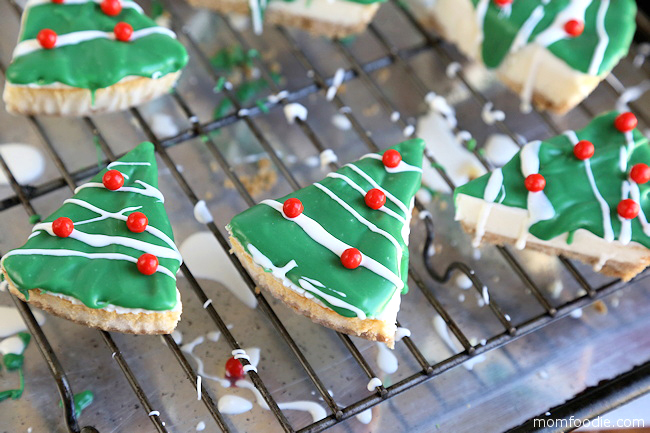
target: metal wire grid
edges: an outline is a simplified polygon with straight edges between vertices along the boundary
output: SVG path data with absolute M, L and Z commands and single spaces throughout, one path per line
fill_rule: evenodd
M 555 308 L 507 247 L 496 247 L 526 289 L 531 291 L 545 313 L 514 325 L 493 299 L 488 306 L 503 327 L 503 332 L 488 339 L 486 344 L 473 346 L 451 316 L 424 283 L 424 278 L 411 268 L 408 275 L 463 346 L 464 351 L 435 364 L 429 364 L 413 341 L 407 337 L 402 340 L 422 370 L 388 387 L 380 386 L 374 394 L 343 408 L 333 400 L 318 375 L 263 295 L 255 291 L 255 283 L 234 256 L 230 256 L 232 262 L 257 299 L 259 306 L 298 361 L 330 410 L 328 417 L 299 430 L 304 433 L 321 431 L 432 378 L 466 361 L 473 356 L 492 350 L 544 326 L 621 288 L 623 284 L 618 280 L 594 288 L 570 261 L 560 257 L 562 263 L 586 294 Z M 295 190 L 302 187 L 257 125 L 255 118 L 265 112 L 258 106 L 243 108 L 227 83 L 222 92 L 235 108 L 235 113 L 201 124 L 184 97 L 175 90 L 171 95 L 192 126 L 175 136 L 160 140 L 137 107 L 130 110 L 133 119 L 155 145 L 157 152 L 193 206 L 200 200 L 168 153 L 169 148 L 200 136 L 206 137 L 208 149 L 246 203 L 251 207 L 255 202 L 234 170 L 207 133 L 243 121 L 268 155 L 277 169 Z M 400 113 L 396 105 L 370 74 L 393 65 L 402 68 L 411 83 L 424 98 L 431 91 L 409 63 L 410 58 L 432 49 L 441 65 L 447 65 L 453 60 L 439 39 L 424 29 L 410 11 L 397 0 L 393 0 L 396 7 L 425 40 L 424 44 L 398 49 L 376 25 L 369 25 L 369 30 L 386 54 L 363 65 L 345 44 L 335 39 L 332 44 L 349 64 L 343 82 L 360 79 L 387 113 Z M 18 184 L 0 154 L 0 167 L 7 176 L 15 195 L 0 201 L 0 211 L 21 205 L 30 216 L 36 214 L 30 201 L 67 186 L 73 191 L 79 181 L 98 173 L 97 165 L 70 172 L 37 117 L 28 118 L 42 139 L 48 154 L 60 173 L 60 177 L 37 187 L 24 187 Z M 95 432 L 93 427 L 80 427 L 75 416 L 71 390 L 65 372 L 45 335 L 26 304 L 13 298 L 48 365 L 62 398 L 65 421 L 70 432 Z M 287 94 L 277 101 L 264 103 L 266 109 L 272 109 L 327 89 L 334 80 L 322 76 L 292 34 L 285 29 L 277 27 L 286 47 L 310 75 L 313 83 Z M 427 234 L 423 256 L 428 274 L 438 282 L 447 282 L 455 270 L 468 276 L 480 294 L 483 284 L 471 267 L 461 262 L 454 262 L 442 272 L 437 272 L 430 258 L 435 231 L 431 216 L 424 216 Z M 160 417 L 153 412 L 147 396 L 111 335 L 98 330 L 158 432 L 168 432 Z M 172 24 L 183 42 L 191 47 L 216 84 L 220 78 L 210 64 L 209 57 L 192 36 L 177 20 L 176 4 L 170 0 L 165 4 L 172 13 Z M 295 431 L 255 370 L 247 372 L 285 432 Z M 338 95 L 331 102 L 350 122 L 354 131 L 369 150 L 378 151 L 379 147 Z M 563 409 L 567 417 L 580 410 L 587 416 L 594 416 L 601 409 L 579 397 L 554 410 L 556 416 Z M 196 371 L 171 337 L 167 335 L 164 340 L 192 384 L 198 380 Z M 377 376 L 348 335 L 338 333 L 339 337 L 365 375 L 369 378 Z M 205 309 L 213 322 L 233 350 L 241 348 L 214 306 L 210 303 Z M 91 118 L 84 118 L 82 122 L 94 136 L 104 154 L 106 164 L 118 158 Z M 227 433 L 231 430 L 207 389 L 203 387 L 201 393 L 204 404 L 221 430 Z M 295 121 L 308 140 L 319 153 L 326 149 L 308 121 Z M 186 266 L 182 265 L 181 270 L 199 301 L 204 304 L 209 298 Z M 457 76 L 481 107 L 490 101 L 459 71 Z M 271 77 L 270 70 L 265 61 L 256 58 L 256 65 L 272 91 L 277 94 L 281 90 Z M 231 24 L 227 18 L 221 17 L 229 33 L 247 51 L 250 47 L 246 40 Z M 230 248 L 227 240 L 213 222 L 206 225 L 227 252 Z M 645 365 L 622 378 L 629 388 L 640 382 L 635 374 L 649 367 Z M 560 133 L 560 128 L 547 113 L 536 113 L 553 132 Z M 502 121 L 495 126 L 521 146 L 518 136 Z M 610 89 L 620 95 L 624 88 L 613 75 L 605 82 Z M 472 152 L 488 170 L 492 167 L 479 151 L 480 145 Z M 444 171 L 438 168 L 439 174 L 453 190 L 454 184 Z M 22 11 L 16 0 L 8 0 L 19 18 Z M 401 114 L 396 122 L 406 131 L 409 124 Z M 594 115 L 585 104 L 578 106 L 590 119 Z M 632 397 L 624 392 L 615 402 L 619 404 Z M 435 155 L 427 153 L 426 158 L 437 167 Z M 638 111 L 641 122 L 650 125 L 649 119 Z M 0 72 L 3 76 L 7 66 L 0 63 Z M 424 211 L 424 206 L 416 201 L 417 210 Z M 640 24 L 647 21 L 647 17 L 639 15 Z M 606 393 L 607 385 L 595 389 Z M 522 424 L 522 431 L 530 429 L 530 425 Z M 336 162 L 329 166 L 336 170 Z M 250 363 L 242 358 L 244 366 Z M 648 386 L 639 388 L 647 392 Z

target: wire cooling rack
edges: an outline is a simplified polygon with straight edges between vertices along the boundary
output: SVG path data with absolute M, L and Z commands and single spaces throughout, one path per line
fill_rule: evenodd
M 174 119 L 183 126 L 171 136 L 161 137 L 152 125 L 150 107 L 135 108 L 124 114 L 129 123 L 108 125 L 99 118 L 86 118 L 73 122 L 94 140 L 101 154 L 101 164 L 73 165 L 74 151 L 62 150 L 59 137 L 52 137 L 50 120 L 33 117 L 27 118 L 58 174 L 38 186 L 19 185 L 1 155 L 0 167 L 7 177 L 13 191 L 0 201 L 0 213 L 22 207 L 29 216 L 36 214 L 34 202 L 67 193 L 129 149 L 128 145 L 116 151 L 116 143 L 136 129 L 136 136 L 152 141 L 179 198 L 195 206 L 204 194 L 191 181 L 174 150 L 200 142 L 218 170 L 229 181 L 245 206 L 253 206 L 257 201 L 244 184 L 242 167 L 232 162 L 231 149 L 223 147 L 221 132 L 240 139 L 242 130 L 256 142 L 255 148 L 266 155 L 288 189 L 296 189 L 306 184 L 302 172 L 288 161 L 286 148 L 273 136 L 264 120 L 294 101 L 309 105 L 309 119 L 297 121 L 291 134 L 298 135 L 305 154 L 325 152 L 330 146 L 332 126 L 311 120 L 323 112 L 345 116 L 351 128 L 337 153 L 344 156 L 379 150 L 412 132 L 424 101 L 433 90 L 445 94 L 426 73 L 432 68 L 444 69 L 460 58 L 454 50 L 424 28 L 402 2 L 396 0 L 384 6 L 379 18 L 357 42 L 308 39 L 304 34 L 282 28 L 269 28 L 262 38 L 240 30 L 238 23 L 211 13 L 193 11 L 183 2 L 170 1 L 164 4 L 171 17 L 171 25 L 191 53 L 191 64 L 178 88 L 166 97 L 164 108 L 176 114 Z M 446 283 L 460 272 L 466 275 L 479 295 L 484 285 L 482 261 L 459 256 L 440 261 L 434 253 L 441 235 L 447 243 L 445 220 L 425 212 L 428 205 L 419 201 L 415 205 L 422 221 L 413 236 L 410 284 L 432 316 L 437 313 L 463 348 L 459 353 L 432 362 L 414 337 L 401 340 L 415 372 L 342 406 L 331 394 L 321 369 L 315 366 L 296 327 L 289 324 L 274 302 L 255 290 L 255 284 L 233 255 L 230 259 L 258 302 L 258 309 L 286 353 L 296 362 L 303 379 L 311 383 L 328 411 L 325 418 L 298 428 L 279 407 L 263 374 L 251 371 L 247 374 L 273 413 L 277 423 L 263 430 L 321 432 L 389 399 L 445 374 L 451 369 L 549 325 L 579 309 L 622 289 L 625 284 L 594 276 L 586 267 L 560 257 L 562 272 L 578 290 L 560 303 L 552 299 L 517 253 L 508 247 L 492 247 L 510 276 L 512 288 L 530 294 L 525 313 L 512 320 L 495 295 L 484 309 L 494 322 L 481 342 L 474 342 L 458 323 L 464 320 L 432 286 Z M 480 121 L 480 111 L 491 101 L 511 115 L 516 104 L 512 95 L 472 78 L 472 67 L 465 67 L 450 79 L 466 96 L 457 101 L 459 124 L 455 131 L 470 129 L 481 144 L 490 131 L 503 133 L 522 146 L 522 131 L 545 136 L 557 134 L 574 121 L 537 112 L 520 117 L 522 129 L 502 120 L 488 128 Z M 253 61 L 270 94 L 281 95 L 244 108 L 229 83 L 213 94 L 212 105 L 202 103 L 198 89 L 223 83 L 209 60 L 221 43 L 238 43 L 246 51 L 257 46 L 262 55 Z M 585 390 L 551 410 L 556 418 L 594 417 L 650 390 L 650 359 L 633 369 Z M 81 427 L 74 412 L 73 393 L 60 358 L 66 349 L 53 345 L 25 303 L 13 298 L 47 364 L 62 399 L 66 429 L 71 432 L 95 432 L 94 427 Z M 157 432 L 171 432 L 151 402 L 159 398 L 144 389 L 142 368 L 133 366 L 135 355 L 116 341 L 117 337 L 101 330 L 99 334 Z M 209 316 L 208 327 L 219 331 L 231 351 L 242 348 L 216 303 L 210 303 L 210 292 L 184 264 L 180 269 L 188 284 L 183 298 L 194 297 Z M 590 100 L 610 107 L 626 88 L 617 77 L 631 70 L 632 55 L 601 86 L 590 99 L 573 111 L 583 121 L 597 114 Z M 378 374 L 358 340 L 338 333 L 339 344 L 367 381 Z M 239 431 L 218 409 L 211 388 L 199 388 L 201 400 L 219 431 Z M 191 387 L 197 384 L 197 370 L 171 336 L 162 337 Z M 354 96 L 354 86 L 364 87 L 370 101 L 367 110 L 379 110 L 392 121 L 374 120 L 347 105 Z M 334 83 L 333 65 L 343 64 L 343 89 L 329 101 L 319 97 Z M 17 25 L 22 8 L 16 0 L 2 0 L 1 16 Z M 228 100 L 234 110 L 214 120 L 208 113 L 220 100 Z M 206 225 L 224 251 L 230 249 L 222 228 L 213 222 Z M 425 155 L 452 190 L 453 181 L 437 162 L 435 153 Z M 630 104 L 644 126 L 650 126 L 647 108 L 634 102 Z M 480 145 L 470 150 L 487 170 L 492 167 Z M 648 39 L 647 18 L 640 14 L 638 40 Z M 532 417 L 511 431 L 541 430 Z M 277 84 L 272 75 L 278 61 L 282 63 L 286 82 Z M 219 34 L 208 34 L 198 28 L 217 22 Z M 1 34 L 9 50 L 14 38 L 9 29 Z M 203 320 L 186 311 L 182 323 Z M 197 84 L 192 73 L 201 69 L 204 83 Z M 650 68 L 644 63 L 635 72 L 650 76 Z M 7 56 L 0 60 L 0 73 L 5 74 Z M 643 273 L 634 280 L 638 283 L 649 273 Z M 329 169 L 337 169 L 337 162 L 329 162 Z M 169 405 L 182 404 L 171 397 Z M 566 430 L 556 426 L 545 431 Z M 400 93 L 408 88 L 408 99 Z M 333 57 L 320 55 L 324 49 Z

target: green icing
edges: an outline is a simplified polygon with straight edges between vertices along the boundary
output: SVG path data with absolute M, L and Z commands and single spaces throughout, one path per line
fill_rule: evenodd
M 54 83 L 62 83 L 70 86 L 95 90 L 111 86 L 127 76 L 157 77 L 178 71 L 186 65 L 188 58 L 186 50 L 176 39 L 164 34 L 152 34 L 129 42 L 123 42 L 104 39 L 93 39 L 76 44 L 57 47 L 51 50 L 40 49 L 25 55 L 15 57 L 7 70 L 7 78 L 10 83 L 22 85 L 29 84 L 47 85 Z M 111 17 L 104 14 L 97 3 L 90 2 L 79 4 L 62 4 L 46 3 L 32 6 L 24 13 L 20 42 L 34 38 L 42 28 L 50 28 L 60 35 L 81 31 L 94 30 L 112 32 L 115 25 L 121 21 L 128 22 L 135 30 L 157 26 L 155 22 L 133 9 L 125 7 L 118 16 Z
M 585 167 L 585 162 L 576 158 L 573 153 L 573 145 L 567 136 L 561 135 L 542 142 L 539 152 L 540 166 L 539 173 L 545 177 L 547 183 L 544 192 L 555 209 L 555 216 L 548 220 L 538 222 L 530 227 L 530 233 L 540 239 L 549 240 L 569 232 L 568 243 L 572 241 L 574 232 L 579 229 L 585 229 L 600 237 L 604 237 L 603 218 L 601 208 L 591 187 Z M 621 226 L 616 207 L 622 198 L 622 184 L 627 178 L 628 174 L 620 171 L 620 152 L 622 147 L 626 147 L 627 142 L 624 134 L 615 129 L 614 120 L 618 113 L 610 112 L 597 117 L 585 128 L 576 132 L 578 139 L 591 141 L 595 147 L 595 155 L 589 160 L 597 188 L 609 206 L 612 227 L 617 240 L 620 232 Z M 524 177 L 521 171 L 521 160 L 519 152 L 502 169 L 505 194 L 502 205 L 526 209 L 528 192 L 524 185 Z M 633 133 L 634 144 L 627 156 L 627 172 L 635 163 L 650 163 L 650 147 L 647 139 L 636 129 Z M 457 188 L 454 193 L 456 198 L 460 193 L 483 199 L 490 173 Z M 644 233 L 641 218 L 632 219 L 632 240 L 650 248 L 650 237 Z M 640 193 L 640 205 L 645 215 L 650 216 L 650 183 L 639 185 Z M 497 202 L 503 197 L 500 193 Z
M 74 297 L 90 308 L 103 308 L 110 304 L 120 307 L 162 311 L 173 309 L 177 302 L 176 279 L 159 271 L 147 277 L 138 271 L 136 264 L 124 259 L 90 258 L 67 255 L 60 256 L 31 254 L 19 255 L 21 250 L 33 249 L 44 250 L 71 250 L 83 253 L 117 253 L 136 259 L 145 252 L 157 247 L 166 248 L 165 253 L 173 256 L 176 252 L 158 236 L 149 232 L 135 233 L 128 230 L 125 221 L 111 217 L 84 224 L 77 223 L 100 217 L 98 213 L 75 203 L 68 202 L 47 218 L 45 224 L 63 216 L 71 219 L 80 233 L 111 236 L 116 238 L 100 238 L 111 243 L 104 246 L 93 246 L 71 237 L 61 238 L 50 234 L 36 226 L 37 235 L 28 240 L 24 246 L 7 254 L 3 260 L 3 267 L 15 286 L 27 297 L 29 290 L 36 289 Z M 118 163 L 143 163 L 151 165 L 115 165 L 111 167 L 125 174 L 125 183 L 121 190 L 111 191 L 104 188 L 81 188 L 72 198 L 92 205 L 104 211 L 118 213 L 127 208 L 124 217 L 137 210 L 147 216 L 150 228 L 159 230 L 173 242 L 173 233 L 162 202 L 158 198 L 124 190 L 130 187 L 142 192 L 146 184 L 152 187 L 152 194 L 158 194 L 157 166 L 152 143 L 145 142 L 120 159 Z M 174 276 L 180 267 L 180 260 L 155 254 L 159 259 L 160 266 L 169 270 Z M 126 238 L 141 241 L 145 244 L 135 247 L 112 243 Z M 91 183 L 101 183 L 103 174 L 108 170 L 104 170 L 92 179 Z
M 482 59 L 488 68 L 498 68 L 510 50 L 515 38 L 536 8 L 543 7 L 544 14 L 535 27 L 526 42 L 533 43 L 539 34 L 550 27 L 559 13 L 580 0 L 554 0 L 547 3 L 541 0 L 517 0 L 512 3 L 510 15 L 490 0 L 489 1 L 483 24 Z M 610 0 L 604 22 L 605 30 L 609 40 L 602 61 L 599 66 L 597 76 L 609 72 L 627 53 L 635 31 L 636 3 L 632 0 Z M 595 0 L 590 3 L 585 12 L 585 30 L 580 36 L 564 38 L 548 46 L 549 51 L 565 62 L 574 69 L 588 74 L 590 65 L 600 39 L 597 29 L 598 10 L 604 0 Z M 475 7 L 484 0 L 472 0 Z
M 79 418 L 81 415 L 84 409 L 91 405 L 94 400 L 94 394 L 89 390 L 73 395 L 73 399 L 76 417 Z M 59 407 L 63 407 L 63 402 L 59 400 Z
M 4 390 L 0 392 L 0 402 L 7 399 L 11 399 L 15 400 L 20 398 L 22 395 L 25 387 L 25 383 L 23 370 L 24 358 L 24 353 L 31 339 L 31 334 L 24 332 L 19 332 L 17 335 L 21 340 L 23 344 L 22 350 L 18 353 L 7 353 L 2 358 L 3 363 L 8 371 L 18 371 L 19 379 L 19 387 L 15 389 Z
M 299 280 L 307 278 L 319 282 L 323 287 L 313 283 L 323 293 L 358 308 L 368 317 L 376 317 L 381 313 L 397 289 L 396 285 L 387 279 L 362 266 L 350 271 L 342 266 L 339 256 L 314 240 L 296 222 L 286 219 L 280 212 L 263 203 L 255 206 L 234 217 L 227 228 L 250 254 L 252 245 L 271 261 L 274 267 L 283 268 L 294 259 L 297 266 L 288 271 L 285 276 L 296 286 L 306 288 Z M 380 210 L 374 210 L 366 206 L 363 194 L 352 187 L 343 179 L 329 176 L 319 183 L 340 198 L 368 221 L 389 234 L 399 245 L 403 256 L 386 236 L 372 231 L 348 210 L 315 185 L 304 188 L 277 200 L 281 204 L 289 198 L 297 198 L 303 203 L 305 215 L 316 221 L 331 235 L 382 264 L 404 282 L 403 294 L 407 291 L 408 249 L 403 234 L 404 223 Z M 363 158 L 353 164 L 361 170 L 408 208 L 420 186 L 421 173 L 414 170 L 389 174 L 380 159 Z M 401 153 L 404 162 L 417 167 L 422 167 L 424 141 L 415 138 L 392 147 Z M 365 191 L 374 188 L 368 180 L 347 165 L 335 172 L 347 177 Z M 344 317 L 357 317 L 354 311 L 312 292 L 313 296 Z M 385 206 L 406 220 L 408 225 L 410 214 L 388 199 Z

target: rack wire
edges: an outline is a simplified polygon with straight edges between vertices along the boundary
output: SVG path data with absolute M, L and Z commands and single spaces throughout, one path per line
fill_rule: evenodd
M 429 363 L 413 340 L 406 336 L 402 341 L 421 370 L 389 387 L 379 386 L 372 395 L 343 407 L 336 403 L 307 357 L 285 325 L 236 258 L 230 254 L 231 261 L 257 300 L 259 309 L 267 318 L 329 409 L 328 416 L 299 430 L 303 432 L 319 432 L 448 371 L 473 357 L 506 345 L 624 287 L 619 280 L 594 287 L 571 261 L 561 258 L 561 263 L 586 294 L 555 307 L 508 247 L 495 247 L 505 262 L 520 281 L 522 290 L 529 290 L 544 312 L 515 324 L 493 299 L 488 307 L 503 329 L 482 343 L 473 345 L 435 293 L 425 284 L 428 279 L 441 283 L 448 282 L 455 272 L 461 272 L 470 279 L 475 290 L 480 294 L 484 284 L 470 265 L 460 261 L 453 262 L 440 272 L 432 254 L 436 228 L 424 205 L 417 200 L 416 206 L 425 223 L 426 239 L 421 256 L 411 260 L 423 260 L 428 275 L 423 275 L 413 267 L 408 271 L 410 279 L 460 343 L 464 351 L 433 364 Z M 170 95 L 191 126 L 172 137 L 159 138 L 139 108 L 130 109 L 130 114 L 135 123 L 154 144 L 158 155 L 190 203 L 195 206 L 200 199 L 169 153 L 171 148 L 199 137 L 203 138 L 210 153 L 248 206 L 254 205 L 255 201 L 232 166 L 209 134 L 239 122 L 245 125 L 268 155 L 277 170 L 294 190 L 302 186 L 256 121 L 265 111 L 277 109 L 328 89 L 335 79 L 324 76 L 309 55 L 302 49 L 295 33 L 278 26 L 277 31 L 284 43 L 284 47 L 310 76 L 312 82 L 272 101 L 266 100 L 262 105 L 243 107 L 228 83 L 221 91 L 234 108 L 232 113 L 202 124 L 185 96 L 176 90 Z M 454 61 L 449 47 L 422 26 L 412 12 L 398 0 L 392 0 L 394 8 L 421 36 L 424 42 L 399 49 L 379 26 L 370 24 L 368 31 L 385 54 L 364 64 L 344 41 L 335 40 L 330 43 L 347 63 L 343 83 L 357 80 L 365 86 L 386 113 L 398 113 L 396 124 L 407 133 L 412 124 L 372 74 L 390 67 L 398 67 L 423 100 L 432 91 L 411 64 L 411 60 L 423 52 L 430 52 L 444 68 Z M 35 187 L 19 185 L 1 154 L 0 168 L 6 174 L 14 194 L 0 201 L 0 211 L 21 206 L 30 217 L 36 213 L 31 201 L 68 187 L 72 192 L 78 182 L 99 172 L 101 168 L 96 165 L 70 171 L 39 118 L 29 116 L 29 122 L 38 133 L 50 158 L 59 172 L 59 177 Z M 650 390 L 648 364 L 645 364 L 587 391 L 553 410 L 556 415 L 592 417 Z M 64 370 L 52 346 L 26 304 L 14 297 L 15 303 L 45 360 L 61 395 L 66 426 L 70 432 L 97 432 L 93 427 L 80 427 L 74 412 L 73 395 Z M 148 396 L 120 348 L 109 332 L 98 331 L 157 432 L 168 432 L 167 428 L 151 405 Z M 164 3 L 172 16 L 172 27 L 195 56 L 194 61 L 203 67 L 217 86 L 220 77 L 210 63 L 210 56 L 179 19 L 178 4 L 171 0 Z M 360 141 L 371 151 L 380 150 L 371 132 L 366 129 L 337 93 L 331 101 L 335 109 L 347 118 Z M 295 431 L 262 379 L 253 369 L 247 375 L 269 406 L 282 431 Z M 103 166 L 122 156 L 116 154 L 92 118 L 85 118 L 80 121 L 94 137 L 104 155 Z M 189 382 L 195 384 L 198 378 L 197 371 L 169 334 L 164 340 Z M 205 309 L 211 321 L 233 351 L 242 348 L 213 304 L 208 304 Z M 337 334 L 355 362 L 369 380 L 377 374 L 349 336 Z M 204 387 L 200 390 L 203 403 L 219 428 L 226 433 L 233 430 L 219 410 L 210 391 Z M 296 119 L 297 126 L 316 152 L 320 153 L 328 149 L 309 120 Z M 461 69 L 456 76 L 480 108 L 489 102 L 489 98 L 473 85 Z M 182 265 L 181 270 L 198 301 L 205 304 L 210 298 L 187 266 Z M 278 95 L 283 89 L 273 81 L 268 61 L 257 57 L 255 64 L 272 92 Z M 252 47 L 226 16 L 221 19 L 231 37 L 246 50 Z M 230 249 L 227 239 L 214 222 L 206 225 L 225 252 Z M 452 190 L 456 185 L 436 161 L 435 155 L 427 153 L 427 158 Z M 497 121 L 495 126 L 519 145 L 524 145 L 515 132 L 503 121 Z M 534 113 L 550 130 L 560 134 L 561 128 L 547 113 Z M 617 96 L 625 89 L 612 75 L 603 85 Z M 487 170 L 493 168 L 478 147 L 470 150 Z M 22 11 L 16 0 L 7 0 L 18 19 Z M 532 431 L 531 420 L 510 431 Z M 594 114 L 585 103 L 578 107 L 590 119 Z M 642 110 L 637 112 L 642 123 L 650 125 L 649 120 Z M 0 63 L 0 74 L 4 75 L 7 65 Z M 463 131 L 461 118 L 455 132 Z M 337 162 L 330 162 L 330 169 L 338 168 Z M 640 25 L 648 19 L 640 14 Z M 243 365 L 249 365 L 249 360 L 241 359 Z M 647 271 L 636 278 L 647 277 Z

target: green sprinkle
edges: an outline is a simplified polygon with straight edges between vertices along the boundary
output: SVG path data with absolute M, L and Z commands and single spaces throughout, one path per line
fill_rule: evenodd
M 482 155 L 480 156 L 484 157 L 486 156 L 486 152 L 484 148 L 480 148 L 478 151 L 479 155 Z
M 214 88 L 214 92 L 217 93 L 221 91 L 224 87 L 226 82 L 225 76 L 224 78 L 223 76 L 218 79 L 217 83 Z
M 255 103 L 256 103 L 257 107 L 264 113 L 269 113 L 270 110 L 269 109 L 266 105 L 263 100 L 258 99 Z
M 477 145 L 477 141 L 473 138 L 471 138 L 467 143 L 467 148 L 468 150 L 473 152 L 475 149 Z
M 89 390 L 87 390 L 80 393 L 74 395 L 73 399 L 74 403 L 76 417 L 79 418 L 84 410 L 93 402 L 94 398 L 94 394 Z M 63 407 L 63 402 L 59 400 L 59 407 Z
M 42 220 L 42 216 L 39 214 L 34 214 L 29 217 L 29 223 L 33 225 L 38 223 Z

